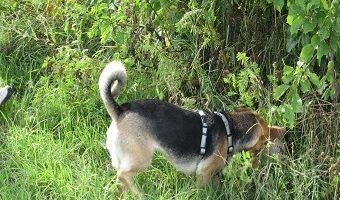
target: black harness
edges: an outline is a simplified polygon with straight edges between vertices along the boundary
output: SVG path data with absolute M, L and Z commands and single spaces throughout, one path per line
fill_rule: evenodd
M 200 155 L 203 156 L 206 152 L 206 143 L 208 135 L 207 134 L 208 130 L 208 126 L 206 114 L 201 110 L 198 111 L 198 112 L 201 118 L 202 126 L 202 134 L 200 148 Z M 221 118 L 225 126 L 227 138 L 228 145 L 227 156 L 231 154 L 234 148 L 233 145 L 233 139 L 228 120 L 223 114 L 218 112 L 213 112 L 216 114 Z

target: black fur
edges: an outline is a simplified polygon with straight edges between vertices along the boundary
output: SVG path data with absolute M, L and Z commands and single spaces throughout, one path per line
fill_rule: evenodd
M 124 118 L 124 115 L 129 112 L 133 112 L 146 119 L 148 125 L 152 131 L 151 135 L 153 136 L 155 140 L 159 142 L 162 146 L 172 150 L 177 156 L 184 156 L 182 157 L 199 155 L 202 132 L 202 125 L 200 116 L 197 112 L 183 109 L 167 102 L 154 99 L 147 99 L 145 100 L 137 100 L 126 103 L 120 106 L 121 111 L 119 116 L 118 121 Z M 213 113 L 205 112 L 207 116 L 208 130 L 208 135 L 206 148 L 206 152 L 202 157 L 207 157 L 211 155 L 218 142 L 220 137 L 226 134 L 224 124 L 220 117 Z

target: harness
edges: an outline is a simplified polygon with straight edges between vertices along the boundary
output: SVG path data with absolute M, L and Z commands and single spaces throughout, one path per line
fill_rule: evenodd
M 206 151 L 206 146 L 207 134 L 208 128 L 207 119 L 205 114 L 204 111 L 200 110 L 198 112 L 201 118 L 202 124 L 202 134 L 200 148 L 200 155 L 204 155 Z
M 225 126 L 226 131 L 227 133 L 228 149 L 227 153 L 229 154 L 232 153 L 233 149 L 234 149 L 233 145 L 233 141 L 232 134 L 230 130 L 230 128 L 228 120 L 225 115 L 222 115 L 224 114 L 217 112 L 213 112 L 216 114 L 222 118 L 220 119 L 222 119 Z
M 201 110 L 199 110 L 198 113 L 200 115 L 202 124 L 202 135 L 200 147 L 200 155 L 202 156 L 205 154 L 206 150 L 206 144 L 208 127 L 206 114 Z M 233 146 L 233 142 L 232 133 L 231 134 L 229 123 L 227 118 L 223 114 L 218 112 L 213 112 L 216 114 L 221 118 L 225 126 L 226 131 L 227 135 L 228 148 L 227 152 L 228 156 L 232 152 L 234 148 Z

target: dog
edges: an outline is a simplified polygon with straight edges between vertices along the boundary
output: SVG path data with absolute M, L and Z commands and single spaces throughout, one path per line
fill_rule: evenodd
M 113 166 L 117 171 L 117 179 L 119 193 L 129 188 L 134 194 L 140 194 L 132 181 L 132 176 L 150 166 L 154 151 L 158 151 L 164 154 L 178 170 L 190 175 L 196 175 L 196 184 L 199 188 L 222 170 L 228 157 L 235 153 L 242 151 L 249 151 L 255 155 L 266 142 L 282 136 L 285 132 L 284 128 L 276 126 L 270 126 L 259 114 L 252 112 L 245 108 L 239 109 L 229 113 L 224 112 L 218 113 L 203 111 L 198 112 L 181 108 L 168 102 L 152 99 L 135 100 L 119 105 L 114 99 L 119 93 L 126 81 L 127 76 L 125 68 L 120 61 L 113 61 L 104 68 L 99 78 L 99 89 L 101 98 L 112 121 L 107 131 L 106 146 L 109 152 Z M 202 152 L 202 142 L 204 151 Z

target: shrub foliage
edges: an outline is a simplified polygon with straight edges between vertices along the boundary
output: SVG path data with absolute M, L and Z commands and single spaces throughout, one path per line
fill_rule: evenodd
M 249 168 L 248 154 L 238 155 L 228 168 L 226 181 L 236 183 L 225 186 L 226 191 L 233 191 L 220 196 L 214 193 L 208 193 L 217 198 L 226 198 L 236 195 L 240 198 L 260 197 L 334 198 L 338 195 L 339 179 L 338 169 L 339 155 L 338 146 L 339 108 L 340 9 L 339 0 L 233 0 L 229 1 L 217 0 L 122 0 L 118 1 L 98 0 L 48 0 L 44 1 L 34 0 L 20 1 L 0 1 L 0 82 L 11 84 L 17 89 L 17 101 L 0 112 L 3 126 L 9 135 L 0 137 L 0 148 L 7 149 L 5 142 L 15 142 L 15 132 L 29 136 L 29 129 L 40 142 L 46 133 L 54 142 L 48 143 L 55 149 L 59 141 L 68 148 L 72 143 L 80 142 L 70 156 L 81 156 L 86 162 L 96 156 L 100 157 L 90 167 L 86 168 L 89 172 L 105 174 L 105 170 L 96 172 L 95 167 L 104 167 L 107 158 L 103 150 L 96 145 L 91 144 L 91 140 L 100 140 L 92 131 L 105 131 L 106 122 L 104 109 L 98 95 L 97 82 L 100 71 L 106 63 L 114 59 L 120 59 L 126 64 L 129 82 L 117 101 L 122 102 L 139 98 L 159 98 L 187 108 L 204 108 L 210 110 L 226 109 L 230 110 L 244 105 L 258 111 L 272 124 L 279 124 L 291 128 L 286 139 L 289 156 L 285 162 L 273 161 L 274 165 L 268 162 L 263 164 L 264 171 Z M 28 187 L 41 191 L 38 195 L 51 197 L 70 198 L 59 194 L 66 193 L 64 186 L 68 184 L 79 188 L 69 170 L 60 183 L 49 184 L 54 177 L 47 180 L 38 174 L 28 176 L 26 180 L 35 180 L 39 184 L 31 183 Z M 11 147 L 17 153 L 0 156 L 5 158 L 0 164 L 10 171 L 13 165 L 21 170 L 26 167 L 11 161 L 24 155 L 19 145 Z M 86 129 L 89 136 L 72 135 L 76 126 Z M 194 193 L 178 193 L 180 199 L 192 198 Z M 185 189 L 184 181 L 174 174 L 170 181 L 178 180 Z M 174 198 L 174 193 L 162 193 L 163 198 Z M 230 172 L 240 166 L 239 177 Z M 15 111 L 19 117 L 9 118 L 9 113 Z M 80 193 L 71 190 L 70 195 L 77 198 Z M 109 178 L 95 179 L 100 184 Z M 101 194 L 100 190 L 91 194 L 95 197 Z M 81 194 L 86 193 L 89 188 L 82 188 Z M 75 169 L 72 163 L 67 170 Z M 17 179 L 21 173 L 13 173 Z M 36 171 L 35 165 L 29 170 Z M 45 188 L 40 190 L 39 183 Z M 156 171 L 157 176 L 163 175 Z

